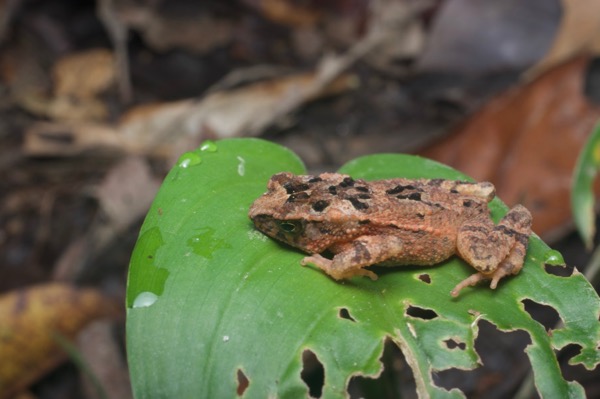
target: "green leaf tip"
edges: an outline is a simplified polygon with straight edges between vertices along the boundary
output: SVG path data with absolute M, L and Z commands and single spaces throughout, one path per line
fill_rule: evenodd
M 600 166 L 600 123 L 598 123 L 582 149 L 577 161 L 572 180 L 571 197 L 571 207 L 576 227 L 588 250 L 592 249 L 595 232 L 595 214 L 594 210 L 595 202 L 595 197 L 593 187 L 593 183 Z

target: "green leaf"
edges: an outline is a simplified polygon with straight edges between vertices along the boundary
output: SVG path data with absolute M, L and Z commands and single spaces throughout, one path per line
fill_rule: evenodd
M 600 123 L 598 123 L 583 148 L 578 159 L 573 178 L 573 183 L 571 193 L 571 205 L 575 223 L 579 233 L 583 240 L 588 250 L 592 248 L 595 231 L 595 214 L 594 210 L 595 200 L 593 188 L 593 182 L 598 170 L 600 167 Z
M 544 260 L 559 263 L 560 256 L 545 245 L 537 236 L 532 236 L 525 266 L 519 275 L 504 279 L 494 291 L 483 285 L 463 290 L 458 298 L 451 298 L 450 290 L 474 270 L 456 257 L 436 266 L 375 269 L 381 277 L 376 282 L 363 277 L 337 283 L 316 269 L 299 266 L 305 254 L 269 239 L 255 229 L 247 216 L 249 205 L 266 190 L 267 179 L 276 172 L 304 173 L 303 164 L 293 153 L 272 143 L 254 139 L 229 139 L 184 155 L 165 180 L 144 223 L 131 262 L 127 295 L 127 346 L 133 386 L 136 398 L 208 398 L 235 397 L 241 373 L 250 381 L 243 398 L 306 397 L 309 391 L 301 377 L 303 351 L 311 350 L 325 369 L 324 398 L 343 398 L 352 375 L 377 376 L 381 371 L 380 359 L 386 337 L 401 348 L 414 373 L 420 397 L 451 398 L 464 397 L 458 389 L 448 391 L 433 384 L 432 373 L 450 368 L 470 369 L 478 366 L 479 358 L 473 347 L 481 318 L 489 321 L 502 331 L 526 330 L 532 341 L 526 350 L 534 369 L 536 386 L 543 397 L 585 397 L 580 384 L 563 380 L 554 351 L 571 343 L 581 346 L 581 352 L 570 360 L 591 369 L 600 362 L 598 347 L 600 336 L 600 300 L 591 286 L 576 270 L 571 277 L 558 277 L 545 272 Z M 404 155 L 375 155 L 354 160 L 340 170 L 356 178 L 375 179 L 395 177 L 466 178 L 454 170 L 426 159 Z M 524 310 L 524 299 L 554 307 L 565 325 L 550 334 Z M 428 320 L 406 314 L 410 307 L 432 310 L 436 316 Z M 495 219 L 500 218 L 507 208 L 497 199 L 490 204 Z M 448 339 L 463 345 L 449 349 Z

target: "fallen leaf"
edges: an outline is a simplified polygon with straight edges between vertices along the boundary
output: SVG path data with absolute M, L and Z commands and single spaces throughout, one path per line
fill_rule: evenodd
M 54 92 L 57 97 L 61 97 L 72 96 L 81 99 L 95 97 L 110 87 L 114 81 L 115 73 L 114 66 L 114 58 L 111 52 L 105 49 L 94 49 L 65 56 L 58 61 L 53 68 Z
M 26 155 L 31 156 L 66 156 L 79 155 L 87 151 L 106 148 L 121 152 L 123 147 L 123 141 L 115 128 L 108 125 L 88 122 L 35 122 L 25 130 L 23 150 Z
M 117 309 L 114 303 L 95 290 L 75 288 L 69 285 L 54 283 L 50 283 L 6 293 L 0 297 L 0 319 L 2 323 L 0 329 L 0 399 L 5 399 L 20 391 L 65 359 L 65 354 L 55 339 L 57 334 L 71 340 L 84 325 L 97 318 L 116 315 Z
M 495 184 L 498 196 L 510 206 L 522 202 L 533 214 L 533 229 L 547 240 L 557 236 L 571 220 L 569 201 L 571 178 L 577 157 L 600 114 L 600 107 L 590 103 L 584 96 L 583 87 L 587 59 L 579 58 L 549 71 L 530 83 L 503 94 L 489 103 L 446 138 L 423 150 L 420 154 L 447 164 L 481 181 L 486 180 Z
M 142 106 L 134 108 L 124 115 L 119 127 L 124 139 L 129 143 L 131 148 L 150 148 L 172 143 L 182 137 L 197 137 L 199 142 L 205 138 L 222 138 L 257 135 L 280 118 L 283 111 L 287 111 L 290 104 L 298 106 L 319 97 L 336 94 L 355 87 L 357 83 L 353 75 L 342 75 L 315 91 L 319 78 L 317 73 L 293 74 L 272 80 L 252 84 L 236 89 L 211 93 L 202 100 L 186 100 L 168 103 Z
M 53 90 L 51 95 L 44 91 L 43 74 L 40 70 L 39 61 L 29 55 L 16 54 L 12 60 L 8 57 L 4 61 L 6 73 L 11 83 L 16 101 L 24 108 L 34 114 L 45 116 L 58 121 L 100 121 L 106 119 L 109 114 L 105 102 L 99 99 L 100 94 L 106 92 L 114 83 L 116 77 L 114 58 L 111 52 L 105 49 L 94 49 L 86 51 L 67 55 L 57 61 L 54 65 L 51 72 Z M 21 71 L 19 66 L 25 61 L 25 72 Z
M 57 262 L 54 272 L 54 279 L 62 281 L 81 281 L 83 275 L 89 272 L 94 260 L 130 226 L 142 218 L 147 211 L 160 185 L 160 181 L 153 176 L 147 161 L 139 157 L 131 156 L 124 159 L 112 168 L 95 191 L 101 212 L 86 233 L 70 245 Z
M 455 0 L 440 2 L 439 9 L 433 19 L 424 52 L 418 61 L 416 68 L 422 71 L 450 71 L 462 73 L 487 73 L 507 69 L 516 69 L 529 67 L 542 58 L 550 46 L 561 17 L 558 0 L 505 0 L 501 1 L 491 0 Z
M 127 228 L 131 223 L 145 215 L 160 185 L 160 181 L 153 176 L 147 161 L 138 157 L 128 157 L 112 168 L 95 191 L 96 196 L 104 215 L 117 231 Z
M 99 100 L 98 96 L 114 84 L 116 75 L 114 58 L 111 52 L 105 49 L 95 49 L 68 55 L 60 59 L 54 66 L 52 74 L 54 83 L 54 97 L 49 104 L 48 112 L 50 117 L 59 120 L 103 120 L 107 118 L 108 112 L 103 101 Z
M 528 72 L 528 77 L 533 77 L 554 66 L 582 53 L 600 53 L 600 2 L 596 1 L 562 0 L 562 7 L 563 13 L 558 31 L 555 36 L 551 47 L 544 57 Z
M 309 101 L 325 96 L 337 94 L 357 86 L 355 75 L 343 74 L 328 83 L 322 83 L 317 72 L 286 76 L 247 85 L 240 88 L 212 92 L 200 101 L 192 99 L 156 104 L 148 104 L 135 107 L 124 114 L 118 126 L 88 122 L 37 122 L 25 131 L 24 151 L 30 156 L 75 155 L 101 147 L 137 154 L 156 154 L 168 160 L 194 146 L 206 138 L 224 138 L 240 136 L 256 136 L 283 116 Z

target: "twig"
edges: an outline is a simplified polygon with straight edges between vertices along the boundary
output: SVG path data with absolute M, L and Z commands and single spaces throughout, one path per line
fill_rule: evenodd
M 132 90 L 130 76 L 129 60 L 127 48 L 127 41 L 128 31 L 126 25 L 122 23 L 114 7 L 113 0 L 99 0 L 97 4 L 97 13 L 99 18 L 108 32 L 115 51 L 115 60 L 117 75 L 117 84 L 121 101 L 128 104 L 132 99 Z

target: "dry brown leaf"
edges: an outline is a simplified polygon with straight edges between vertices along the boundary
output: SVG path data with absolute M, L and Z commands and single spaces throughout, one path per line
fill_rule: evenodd
M 121 231 L 137 220 L 142 218 L 146 213 L 152 202 L 160 185 L 160 181 L 154 177 L 148 163 L 142 158 L 130 156 L 126 158 L 113 167 L 96 190 L 96 195 L 107 222 L 111 223 L 116 231 Z
M 167 103 L 137 106 L 126 113 L 117 127 L 89 122 L 35 123 L 25 133 L 25 152 L 29 155 L 76 155 L 88 150 L 104 147 L 122 150 L 135 154 L 154 154 L 170 159 L 175 152 L 179 153 L 193 147 L 206 138 L 221 138 L 258 135 L 271 125 L 279 122 L 281 118 L 307 102 L 317 98 L 340 93 L 356 87 L 358 82 L 354 75 L 341 73 L 347 67 L 346 57 L 340 57 L 341 64 L 329 63 L 323 71 L 291 75 L 247 85 L 238 89 L 212 92 L 201 100 L 185 100 Z M 352 53 L 352 62 L 356 59 Z
M 65 56 L 58 61 L 53 68 L 54 92 L 57 97 L 72 96 L 81 99 L 85 99 L 97 96 L 107 89 L 113 84 L 115 76 L 114 63 L 114 58 L 111 52 L 105 49 L 94 49 Z
M 131 148 L 151 148 L 172 143 L 182 137 L 197 137 L 198 141 L 204 138 L 222 138 L 257 135 L 277 120 L 290 104 L 299 105 L 319 97 L 343 92 L 356 86 L 356 79 L 351 75 L 343 75 L 315 93 L 314 86 L 320 77 L 316 73 L 293 75 L 268 81 L 251 84 L 238 89 L 211 93 L 201 101 L 189 100 L 137 107 L 128 112 L 122 119 L 119 129 Z
M 40 89 L 45 86 L 39 84 L 40 77 L 31 80 L 30 75 L 39 75 L 38 68 L 32 68 L 27 61 L 24 66 L 29 73 L 24 73 L 12 66 L 13 69 L 11 87 L 18 103 L 30 112 L 42 115 L 60 121 L 97 121 L 106 119 L 108 115 L 106 105 L 99 99 L 99 95 L 109 89 L 114 83 L 116 74 L 113 54 L 106 49 L 96 49 L 65 56 L 57 61 L 52 70 L 53 92 L 51 96 Z M 10 60 L 5 63 L 10 67 Z
M 335 70 L 324 82 L 318 72 L 291 75 L 248 85 L 237 89 L 212 92 L 200 101 L 194 99 L 135 107 L 125 114 L 117 127 L 98 123 L 73 121 L 52 123 L 43 122 L 35 123 L 25 132 L 24 151 L 29 156 L 76 155 L 94 149 L 105 148 L 137 154 L 155 154 L 170 160 L 175 152 L 179 153 L 194 147 L 205 138 L 224 138 L 240 136 L 255 136 L 287 114 L 307 102 L 320 97 L 337 94 L 356 87 L 357 79 L 351 74 L 340 74 Z
M 578 154 L 600 115 L 600 108 L 588 102 L 583 93 L 583 81 L 588 60 L 580 58 L 549 71 L 529 84 L 506 93 L 492 101 L 469 119 L 466 123 L 445 139 L 422 151 L 421 154 L 449 165 L 481 181 L 486 180 L 495 183 L 499 197 L 509 205 L 521 203 L 532 211 L 535 232 L 548 239 L 561 232 L 563 227 L 570 222 L 569 194 L 572 174 Z
M 113 127 L 106 125 L 92 123 L 78 122 L 53 123 L 49 122 L 36 122 L 26 129 L 24 136 L 24 144 L 23 149 L 25 154 L 29 156 L 65 156 L 78 155 L 90 150 L 96 150 L 100 148 L 106 148 L 118 150 L 124 145 L 118 131 Z
M 55 280 L 66 281 L 81 280 L 83 275 L 90 272 L 93 261 L 132 224 L 143 218 L 156 194 L 161 182 L 153 176 L 147 161 L 139 157 L 129 156 L 121 161 L 110 170 L 101 183 L 95 190 L 101 212 L 85 235 L 81 237 L 67 248 L 57 263 L 53 276 Z
M 600 47 L 600 1 L 562 0 L 563 14 L 558 32 L 550 49 L 544 57 L 527 73 L 529 77 L 534 77 L 553 66 L 563 62 L 581 53 L 599 51 Z
M 80 120 L 103 120 L 108 116 L 108 112 L 103 102 L 96 98 L 114 84 L 116 75 L 114 58 L 111 52 L 105 49 L 94 49 L 62 57 L 53 67 L 54 97 L 50 103 L 48 112 L 50 117 L 59 120 L 75 121 Z
M 117 311 L 115 303 L 102 296 L 99 292 L 91 289 L 80 289 L 64 284 L 51 283 L 13 291 L 0 296 L 0 356 L 0 399 L 7 399 L 24 388 L 65 359 L 65 354 L 55 339 L 57 335 L 72 339 L 79 330 L 89 322 L 100 317 L 113 316 Z

